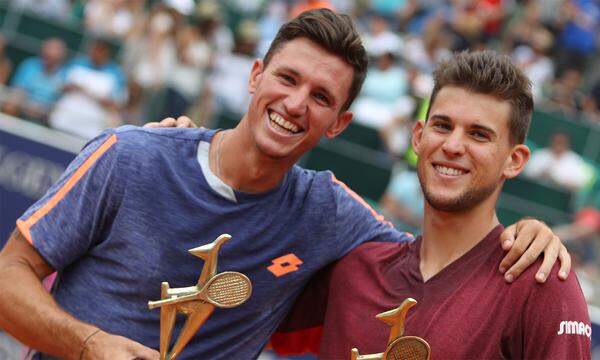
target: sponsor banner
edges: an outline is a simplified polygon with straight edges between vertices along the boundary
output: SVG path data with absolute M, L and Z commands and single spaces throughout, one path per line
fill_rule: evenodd
M 16 219 L 32 204 L 43 195 L 52 184 L 56 181 L 85 143 L 84 140 L 31 123 L 2 114 L 0 114 L 0 247 L 4 245 L 15 226 Z

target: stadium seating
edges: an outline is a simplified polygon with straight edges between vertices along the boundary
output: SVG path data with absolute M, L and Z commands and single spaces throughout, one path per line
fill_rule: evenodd
M 307 168 L 317 170 L 329 170 L 333 171 L 337 178 L 342 181 L 359 194 L 375 202 L 379 200 L 385 191 L 390 178 L 393 161 L 386 153 L 375 151 L 347 141 L 343 139 L 335 139 L 333 140 L 323 141 L 307 155 L 302 164 Z

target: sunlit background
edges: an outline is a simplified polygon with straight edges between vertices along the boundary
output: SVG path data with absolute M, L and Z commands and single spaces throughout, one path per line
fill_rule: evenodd
M 437 62 L 465 49 L 494 49 L 509 56 L 532 80 L 536 108 L 527 144 L 534 152 L 525 174 L 505 185 L 497 210 L 505 225 L 529 214 L 550 223 L 569 248 L 595 324 L 599 324 L 600 288 L 598 254 L 600 227 L 600 65 L 599 60 L 600 0 L 376 0 L 348 1 L 174 0 L 154 1 L 132 0 L 0 0 L 0 220 L 0 246 L 13 228 L 15 219 L 54 182 L 84 143 L 106 128 L 127 124 L 139 125 L 171 116 L 189 115 L 198 126 L 226 128 L 235 126 L 248 104 L 247 80 L 253 60 L 264 55 L 278 28 L 289 18 L 312 7 L 329 7 L 352 15 L 359 27 L 372 62 L 363 90 L 353 106 L 356 121 L 337 139 L 323 142 L 301 160 L 303 166 L 314 169 L 330 169 L 402 229 L 419 233 L 423 201 L 414 167 L 416 159 L 409 145 L 411 124 L 424 117 L 432 84 L 431 74 Z M 0 332 L 0 359 L 21 359 L 25 351 Z M 593 346 L 600 341 L 594 325 Z M 276 359 L 269 351 L 262 358 Z

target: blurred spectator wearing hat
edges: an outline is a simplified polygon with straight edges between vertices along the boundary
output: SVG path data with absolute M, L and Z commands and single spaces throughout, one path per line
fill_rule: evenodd
M 539 28 L 532 32 L 529 40 L 525 43 L 516 47 L 511 55 L 513 61 L 518 67 L 522 69 L 527 76 L 531 80 L 532 86 L 532 94 L 535 101 L 538 101 L 542 99 L 544 89 L 550 84 L 554 76 L 554 63 L 547 53 L 551 48 L 553 43 L 553 38 L 551 33 L 547 30 L 543 28 Z
M 17 69 L 11 83 L 11 93 L 3 107 L 3 111 L 12 115 L 22 117 L 42 123 L 46 122 L 48 114 L 59 96 L 65 81 L 65 73 L 64 62 L 66 55 L 66 44 L 58 38 L 49 38 L 42 44 L 40 56 L 32 57 L 22 62 Z
M 124 57 L 123 61 L 127 72 L 138 85 L 147 92 L 156 91 L 163 88 L 167 78 L 169 75 L 176 58 L 176 45 L 175 41 L 176 27 L 175 15 L 173 10 L 161 4 L 158 4 L 153 7 L 149 16 L 144 25 L 135 33 L 130 36 L 125 43 L 124 50 Z
M 570 139 L 567 134 L 560 132 L 555 132 L 551 138 L 550 147 L 541 149 L 534 151 L 524 171 L 525 175 L 538 181 L 545 182 L 549 181 L 554 184 L 564 189 L 571 191 L 576 191 L 580 190 L 590 181 L 594 174 L 590 171 L 589 167 L 579 155 L 570 149 Z
M 161 118 L 170 117 L 177 117 L 185 114 L 193 103 L 200 100 L 199 96 L 203 87 L 207 73 L 208 68 L 212 61 L 214 49 L 208 41 L 199 24 L 195 24 L 182 27 L 177 34 L 176 58 L 166 81 L 166 97 Z
M 85 4 L 84 15 L 84 22 L 87 30 L 97 36 L 112 37 L 123 39 L 127 38 L 137 28 L 138 28 L 145 19 L 144 0 L 115 0 L 111 1 L 99 0 L 90 0 Z
M 238 26 L 235 36 L 235 45 L 233 51 L 228 54 L 219 54 L 215 59 L 214 66 L 208 82 L 203 94 L 204 103 L 202 108 L 207 111 L 207 116 L 215 115 L 223 112 L 241 115 L 246 111 L 250 100 L 250 95 L 247 90 L 248 79 L 256 56 L 256 49 L 259 39 L 259 34 L 258 29 L 255 23 L 249 20 L 243 20 Z M 212 106 L 212 111 L 209 111 L 209 106 Z
M 90 139 L 96 136 L 107 127 L 120 125 L 115 117 L 118 109 L 126 100 L 126 80 L 119 65 L 112 61 L 110 44 L 105 41 L 97 39 L 90 44 L 87 56 L 76 59 L 68 66 L 66 76 L 66 84 L 63 88 L 63 93 L 50 116 L 49 123 L 52 127 L 75 134 L 81 137 Z

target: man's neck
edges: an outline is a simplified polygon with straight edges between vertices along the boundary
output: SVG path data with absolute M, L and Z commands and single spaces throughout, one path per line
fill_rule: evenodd
M 425 203 L 423 236 L 420 252 L 420 269 L 424 281 L 428 280 L 454 261 L 461 257 L 482 240 L 499 222 L 495 213 L 496 193 L 470 210 L 458 212 L 447 212 L 438 210 Z
M 229 186 L 236 190 L 253 193 L 263 192 L 276 187 L 283 179 L 287 171 L 293 166 L 295 162 L 271 158 L 261 153 L 253 140 L 248 120 L 245 117 L 235 129 L 218 132 L 211 143 L 210 152 L 210 166 L 213 173 Z

